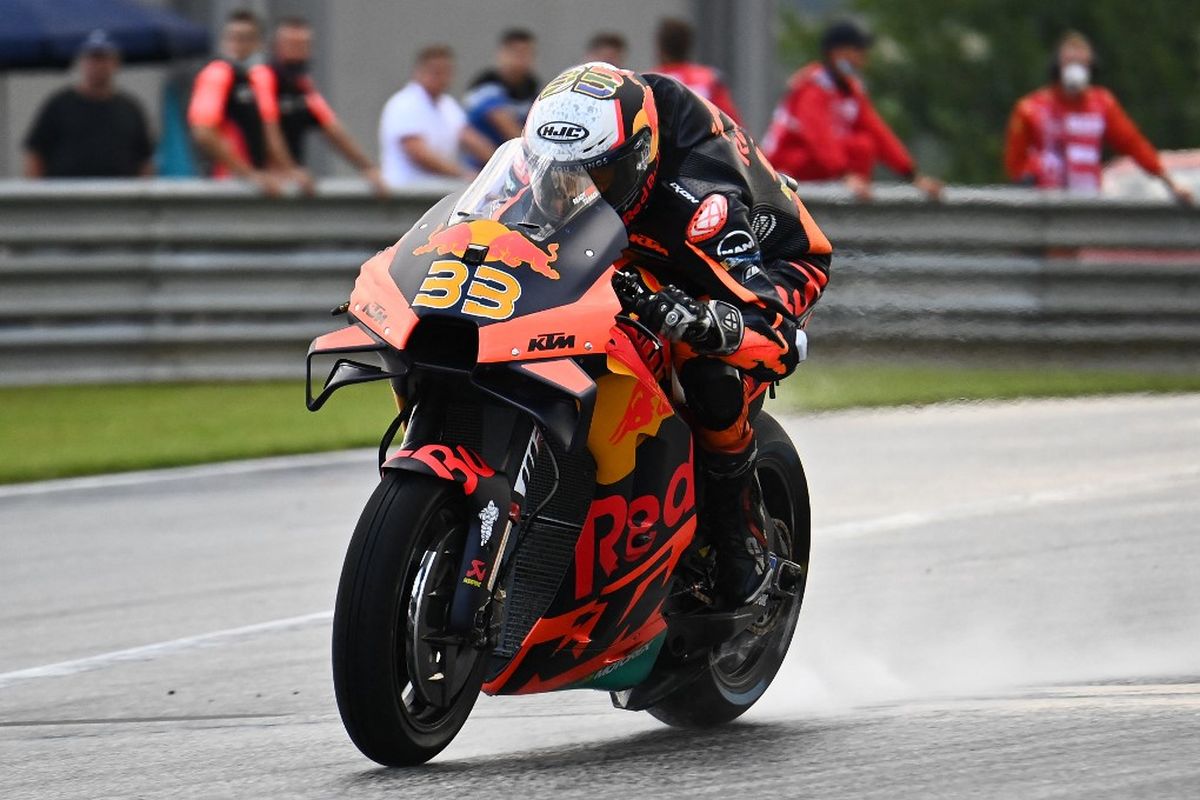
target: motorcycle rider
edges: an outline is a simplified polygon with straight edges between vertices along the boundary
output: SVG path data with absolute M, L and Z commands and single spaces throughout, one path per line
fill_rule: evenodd
M 828 280 L 832 247 L 794 192 L 794 183 L 775 172 L 748 134 L 712 104 L 670 77 L 622 70 L 600 61 L 567 69 L 548 84 L 532 106 L 523 134 L 526 158 L 552 163 L 542 194 L 561 196 L 573 176 L 588 175 L 588 183 L 622 216 L 630 238 L 624 264 L 639 269 L 652 292 L 640 298 L 634 310 L 640 322 L 671 343 L 673 367 L 684 393 L 687 419 L 699 444 L 698 463 L 706 485 L 701 533 L 716 550 L 719 606 L 735 607 L 756 594 L 766 578 L 767 523 L 754 467 L 757 451 L 749 416 L 752 402 L 772 383 L 790 375 L 802 357 L 806 341 L 801 330 Z M 532 186 L 535 203 L 540 186 Z

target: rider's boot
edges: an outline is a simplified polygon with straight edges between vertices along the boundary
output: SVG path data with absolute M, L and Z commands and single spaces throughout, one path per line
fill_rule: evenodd
M 740 607 L 760 589 L 766 578 L 768 545 L 766 519 L 761 490 L 755 469 L 757 449 L 753 441 L 743 452 L 733 454 L 701 452 L 701 464 L 705 478 L 705 490 L 701 521 L 706 540 L 716 551 L 716 586 L 718 606 L 727 609 Z

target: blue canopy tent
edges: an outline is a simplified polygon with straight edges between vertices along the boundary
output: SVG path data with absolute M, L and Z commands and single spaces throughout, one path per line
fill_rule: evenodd
M 91 31 L 102 28 L 119 44 L 124 62 L 166 61 L 173 58 L 202 55 L 209 52 L 209 31 L 166 9 L 144 6 L 132 0 L 0 0 L 0 70 L 37 69 L 64 67 L 71 64 L 80 45 Z

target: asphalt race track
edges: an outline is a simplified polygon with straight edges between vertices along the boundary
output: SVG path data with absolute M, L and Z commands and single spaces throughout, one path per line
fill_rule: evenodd
M 329 615 L 345 541 L 373 482 L 373 456 L 366 451 L 0 489 L 0 798 L 504 797 L 797 797 L 1200 798 L 1200 395 L 949 406 L 791 418 L 786 421 L 807 462 L 814 501 L 815 534 L 809 595 L 788 663 L 760 705 L 740 723 L 708 733 L 670 730 L 646 716 L 612 709 L 605 694 L 578 692 L 528 698 L 482 699 L 456 743 L 425 769 L 381 770 L 358 754 L 342 732 L 332 696 L 328 656 Z

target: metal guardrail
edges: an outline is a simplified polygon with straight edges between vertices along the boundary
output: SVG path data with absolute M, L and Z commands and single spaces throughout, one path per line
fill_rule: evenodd
M 299 376 L 308 339 L 335 325 L 326 312 L 347 296 L 360 263 L 379 248 L 393 242 L 450 186 L 434 186 L 378 202 L 356 186 L 329 181 L 316 198 L 264 199 L 237 185 L 166 181 L 115 183 L 0 184 L 0 384 Z M 833 280 L 810 327 L 813 358 L 829 352 L 971 358 L 983 355 L 1134 365 L 1150 361 L 1178 366 L 1200 365 L 1200 213 L 1163 204 L 1080 199 L 1009 189 L 950 189 L 944 202 L 931 205 L 906 188 L 883 189 L 873 204 L 852 203 L 838 188 L 810 185 L 802 190 L 807 206 L 836 245 Z

